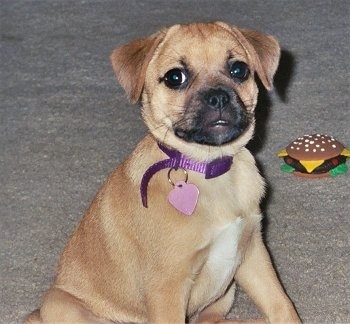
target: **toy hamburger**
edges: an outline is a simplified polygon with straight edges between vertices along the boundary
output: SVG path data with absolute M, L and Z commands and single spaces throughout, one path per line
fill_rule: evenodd
M 312 135 L 305 135 L 296 139 L 288 145 L 285 149 L 278 153 L 278 156 L 284 159 L 284 163 L 281 167 L 281 171 L 292 173 L 298 176 L 309 177 L 316 177 L 335 176 L 346 173 L 348 169 L 346 164 L 346 160 L 350 155 L 350 150 L 344 148 L 344 145 L 337 141 L 334 137 L 322 134 L 314 134 Z

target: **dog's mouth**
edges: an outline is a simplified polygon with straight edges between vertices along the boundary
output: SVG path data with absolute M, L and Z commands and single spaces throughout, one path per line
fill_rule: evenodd
M 209 120 L 202 115 L 200 115 L 191 123 L 193 126 L 186 129 L 181 127 L 174 127 L 174 131 L 176 136 L 188 142 L 194 142 L 200 144 L 218 146 L 234 141 L 243 134 L 250 124 L 250 119 L 247 113 L 242 112 L 236 119 L 218 118 L 214 120 Z
M 196 93 L 188 102 L 182 118 L 173 125 L 173 129 L 176 136 L 188 142 L 195 142 L 201 144 L 217 146 L 225 144 L 233 141 L 242 135 L 251 123 L 252 119 L 251 112 L 250 114 L 239 97 L 232 89 L 222 86 L 214 88 L 210 88 Z
M 226 127 L 230 125 L 229 121 L 221 119 L 218 120 L 213 122 L 208 125 L 211 127 L 218 128 L 222 127 Z

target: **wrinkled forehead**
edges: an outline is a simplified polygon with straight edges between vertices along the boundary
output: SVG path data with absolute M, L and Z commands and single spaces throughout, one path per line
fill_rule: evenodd
M 247 54 L 243 46 L 234 35 L 220 26 L 212 25 L 199 25 L 180 26 L 175 26 L 168 31 L 163 43 L 159 46 L 157 56 L 161 58 L 165 65 L 171 65 L 181 61 L 196 67 L 196 65 L 203 67 L 207 67 L 221 65 L 229 60 L 235 60 L 244 61 L 249 64 Z

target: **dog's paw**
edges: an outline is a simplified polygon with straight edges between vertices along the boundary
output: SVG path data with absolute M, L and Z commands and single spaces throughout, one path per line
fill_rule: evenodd
M 224 320 L 216 323 L 237 324 L 266 324 L 267 322 L 262 319 L 254 319 L 250 320 Z

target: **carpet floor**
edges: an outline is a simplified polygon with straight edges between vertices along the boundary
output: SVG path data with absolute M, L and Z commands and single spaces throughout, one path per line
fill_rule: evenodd
M 271 1 L 247 0 L 188 1 L 184 0 L 163 1 L 61 0 L 2 0 L 0 4 L 0 209 L 0 323 L 20 323 L 25 314 L 39 306 L 40 298 L 52 281 L 60 252 L 65 242 L 99 187 L 113 169 L 133 148 L 146 132 L 138 107 L 128 103 L 121 87 L 117 84 L 108 58 L 113 48 L 135 38 L 149 35 L 162 27 L 184 22 L 222 20 L 235 25 L 264 31 L 278 37 L 283 50 L 280 66 L 275 79 L 275 89 L 269 96 L 263 93 L 257 114 L 258 126 L 255 138 L 250 146 L 268 183 L 269 190 L 262 206 L 264 213 L 264 235 L 282 282 L 305 323 L 350 323 L 350 262 L 349 233 L 350 187 L 349 174 L 314 180 L 301 179 L 280 171 L 281 160 L 275 155 L 292 140 L 304 134 L 321 132 L 332 135 L 350 148 L 349 90 L 350 26 L 348 1 L 311 0 Z M 246 318 L 257 317 L 259 313 L 243 292 L 239 290 L 230 317 Z

